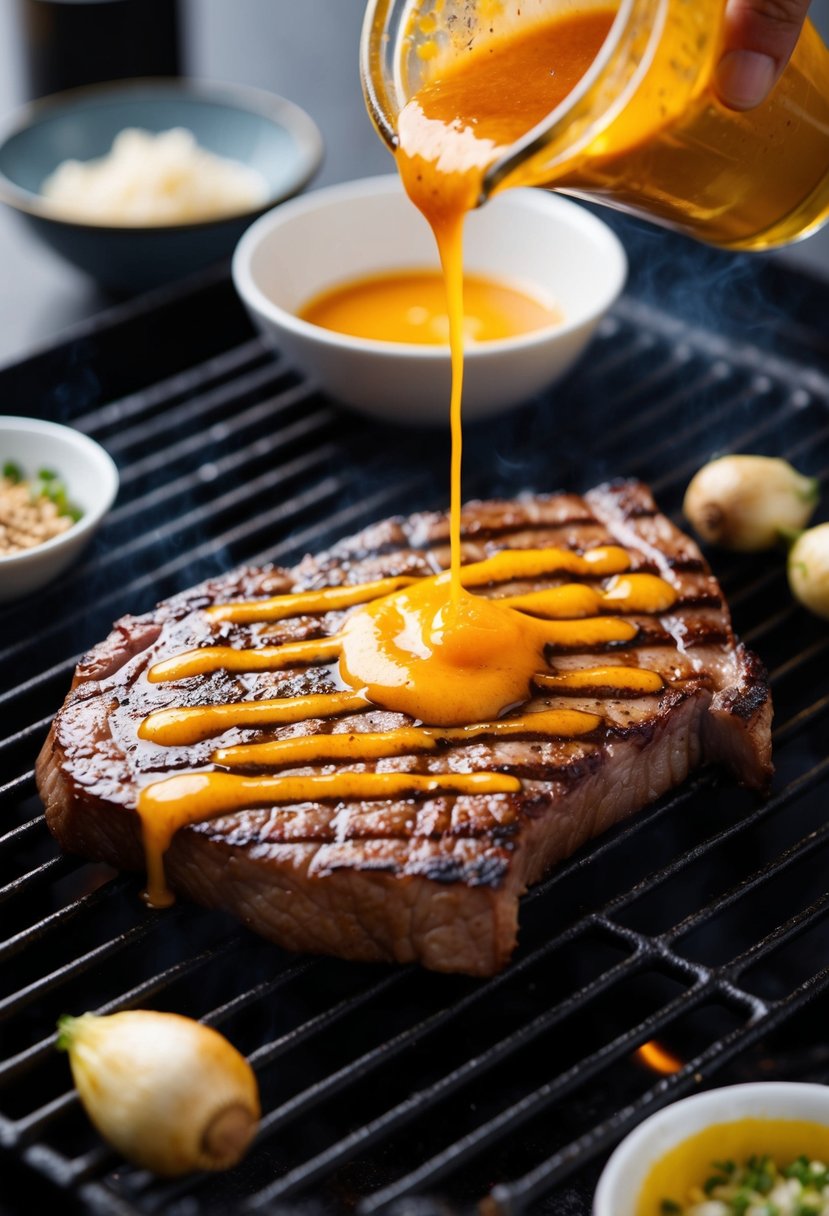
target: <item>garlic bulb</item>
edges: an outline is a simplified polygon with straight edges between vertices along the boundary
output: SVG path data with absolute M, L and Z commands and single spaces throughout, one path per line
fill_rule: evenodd
M 684 513 L 700 536 L 707 541 L 734 550 L 751 551 L 769 548 L 782 538 L 805 527 L 818 502 L 818 482 L 802 475 L 783 459 L 759 456 L 733 455 L 711 461 L 698 471 L 687 488 L 683 506 Z
M 817 615 L 829 619 L 829 523 L 824 523 L 802 533 L 790 549 L 788 559 L 788 579 L 793 594 L 804 606 Z
M 209 1170 L 229 1168 L 241 1158 L 255 1134 L 261 1111 L 255 1075 L 244 1057 L 218 1032 L 188 1018 L 172 1014 L 135 1010 L 100 1017 L 92 1014 L 60 1019 L 58 1046 L 68 1051 L 74 1082 L 87 1113 L 101 1135 L 127 1159 L 158 1174 L 170 1176 L 198 1169 Z

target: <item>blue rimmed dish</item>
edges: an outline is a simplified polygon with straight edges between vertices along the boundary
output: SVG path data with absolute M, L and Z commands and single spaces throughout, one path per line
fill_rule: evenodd
M 324 144 L 316 124 L 299 106 L 276 95 L 246 87 L 187 80 L 133 80 L 93 86 L 57 94 L 31 104 L 10 118 L 0 138 L 0 199 L 16 209 L 42 239 L 64 257 L 108 288 L 130 292 L 149 288 L 183 276 L 229 256 L 242 233 L 256 217 L 299 192 L 310 181 L 321 163 Z M 107 155 L 118 132 L 132 126 L 155 133 L 179 126 L 191 130 L 200 146 L 220 156 L 232 158 L 258 171 L 267 183 L 267 195 L 262 204 L 250 210 L 220 218 L 174 224 L 140 226 L 78 221 L 41 193 L 44 180 L 66 159 L 85 161 Z

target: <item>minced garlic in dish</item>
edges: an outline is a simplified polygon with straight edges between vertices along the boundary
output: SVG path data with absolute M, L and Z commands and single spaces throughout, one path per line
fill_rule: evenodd
M 6 462 L 0 469 L 0 557 L 12 556 L 39 545 L 68 530 L 80 517 L 80 511 L 68 502 L 65 488 L 56 474 L 50 470 L 41 470 L 35 479 L 27 480 L 18 466 L 12 462 Z
M 741 1164 L 731 1160 L 712 1162 L 708 1179 L 700 1187 L 694 1187 L 685 1204 L 669 1198 L 662 1199 L 660 1209 L 662 1216 L 829 1216 L 829 1167 L 821 1161 L 813 1161 L 806 1154 L 779 1168 L 769 1155 L 751 1157 Z
M 131 226 L 154 226 L 208 220 L 250 211 L 267 203 L 268 185 L 262 174 L 243 163 L 214 154 L 198 145 L 192 132 L 181 127 L 158 133 L 129 128 L 117 134 L 110 152 L 104 157 L 84 162 L 67 159 L 42 183 L 41 194 L 69 217 L 81 222 Z

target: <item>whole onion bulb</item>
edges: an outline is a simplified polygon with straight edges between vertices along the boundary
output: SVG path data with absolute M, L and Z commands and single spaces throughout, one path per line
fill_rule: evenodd
M 818 502 L 818 484 L 816 480 L 802 475 L 783 459 L 762 456 L 730 455 L 713 460 L 700 469 L 688 486 L 683 505 L 684 513 L 703 540 L 732 550 L 751 551 L 766 549 L 805 527 Z

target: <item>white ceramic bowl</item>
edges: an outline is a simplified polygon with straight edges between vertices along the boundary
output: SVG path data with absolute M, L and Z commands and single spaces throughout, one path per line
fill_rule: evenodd
M 53 469 L 66 487 L 69 501 L 82 511 L 81 518 L 64 533 L 20 554 L 0 556 L 0 602 L 8 602 L 45 585 L 70 565 L 79 555 L 91 538 L 116 497 L 119 481 L 117 469 L 109 454 L 93 440 L 70 427 L 25 417 L 0 416 L 0 467 L 8 461 L 18 464 L 26 477 L 34 477 L 41 468 Z
M 428 225 L 405 196 L 397 176 L 385 176 L 319 190 L 285 204 L 258 220 L 241 239 L 233 260 L 234 283 L 256 326 L 292 363 L 331 397 L 383 420 L 419 424 L 438 424 L 447 421 L 450 380 L 449 355 L 445 348 L 366 340 L 335 333 L 299 319 L 296 312 L 314 295 L 347 280 L 395 269 L 434 268 L 438 263 L 434 239 Z M 559 379 L 582 353 L 598 322 L 623 288 L 627 266 L 624 250 L 611 230 L 582 207 L 549 192 L 513 189 L 467 217 L 465 264 L 468 271 L 494 275 L 552 295 L 564 312 L 564 323 L 516 338 L 468 347 L 464 384 L 464 415 L 468 420 L 495 414 L 530 398 Z
M 768 1082 L 731 1086 L 704 1092 L 674 1103 L 653 1115 L 627 1136 L 612 1155 L 600 1179 L 594 1201 L 594 1216 L 635 1216 L 637 1200 L 647 1176 L 654 1165 L 672 1149 L 710 1126 L 737 1122 L 744 1119 L 794 1120 L 829 1125 L 829 1087 L 816 1084 L 780 1082 Z

